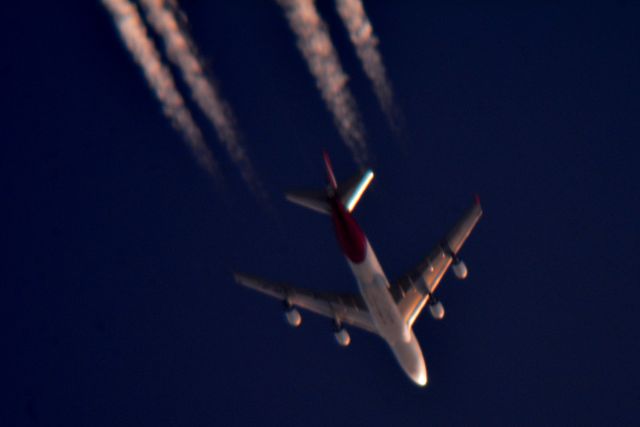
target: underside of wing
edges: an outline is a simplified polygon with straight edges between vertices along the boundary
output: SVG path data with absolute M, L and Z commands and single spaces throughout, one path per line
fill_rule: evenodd
M 453 262 L 457 261 L 464 269 L 462 276 L 466 276 L 466 267 L 458 259 L 457 255 L 482 215 L 482 208 L 477 197 L 474 205 L 470 207 L 447 235 L 416 268 L 396 282 L 392 288 L 392 292 L 402 315 L 409 326 L 413 325 L 425 305 L 432 297 L 443 277 Z
M 373 333 L 377 333 L 364 302 L 359 295 L 342 293 L 320 292 L 294 287 L 286 284 L 268 281 L 257 277 L 235 272 L 234 277 L 237 283 L 285 302 L 290 305 L 299 307 L 332 319 L 340 323 L 345 323 Z

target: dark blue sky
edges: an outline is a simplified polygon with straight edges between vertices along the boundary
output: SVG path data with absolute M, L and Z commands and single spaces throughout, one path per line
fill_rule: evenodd
M 462 252 L 471 272 L 466 283 L 447 276 L 440 292 L 448 316 L 440 323 L 424 314 L 414 326 L 429 367 L 430 387 L 418 389 L 404 375 L 380 338 L 352 330 L 353 344 L 345 350 L 334 343 L 330 321 L 307 314 L 299 331 L 285 326 L 280 303 L 235 286 L 229 274 L 234 268 L 316 289 L 357 290 L 326 218 L 287 204 L 281 194 L 289 188 L 324 184 L 320 149 L 330 150 L 339 177 L 348 178 L 357 168 L 339 138 L 277 3 L 268 1 L 183 1 L 194 38 L 235 114 L 254 163 L 271 196 L 276 215 L 265 214 L 240 179 L 202 115 L 195 114 L 227 177 L 227 191 L 220 195 L 167 122 L 141 74 L 118 39 L 108 14 L 94 1 L 56 8 L 26 2 L 6 10 L 1 75 L 3 229 L 2 306 L 4 348 L 2 424 L 72 426 L 155 425 L 499 425 L 633 424 L 637 422 L 640 399 L 637 254 L 640 249 L 638 155 L 640 99 L 639 3 L 622 1 L 573 6 L 368 1 L 366 7 L 406 122 L 403 141 L 394 140 L 331 2 L 319 2 L 363 116 L 377 177 L 356 213 L 390 279 L 399 276 L 420 261 L 469 204 L 472 193 L 480 193 L 486 214 Z

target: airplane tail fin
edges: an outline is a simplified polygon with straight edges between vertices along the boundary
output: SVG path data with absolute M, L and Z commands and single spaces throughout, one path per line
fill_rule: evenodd
M 323 150 L 323 157 L 329 185 L 326 190 L 307 190 L 286 192 L 286 197 L 289 201 L 320 213 L 327 214 L 331 214 L 331 207 L 328 200 L 336 194 L 342 203 L 349 212 L 353 211 L 358 203 L 362 195 L 371 182 L 374 176 L 373 171 L 369 169 L 364 171 L 342 184 L 338 184 L 334 174 L 330 159 L 327 152 Z
M 323 157 L 325 165 L 326 172 L 330 187 L 335 191 L 337 191 L 338 187 L 337 181 L 335 177 L 330 159 L 327 151 L 323 149 Z

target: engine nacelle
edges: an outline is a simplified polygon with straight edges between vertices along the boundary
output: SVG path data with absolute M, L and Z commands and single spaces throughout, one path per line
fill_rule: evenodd
M 455 275 L 458 279 L 463 280 L 467 278 L 468 274 L 468 270 L 466 265 L 462 260 L 458 260 L 453 264 L 452 269 Z
M 343 328 L 341 328 L 334 333 L 334 336 L 338 344 L 343 347 L 347 347 L 351 343 L 351 339 L 349 334 L 347 330 Z
M 302 320 L 301 315 L 297 309 L 295 308 L 291 308 L 285 311 L 285 317 L 288 324 L 293 327 L 299 327 L 301 323 Z
M 438 301 L 429 304 L 429 311 L 432 317 L 437 320 L 441 320 L 444 318 L 445 314 L 445 310 L 443 304 L 439 301 Z

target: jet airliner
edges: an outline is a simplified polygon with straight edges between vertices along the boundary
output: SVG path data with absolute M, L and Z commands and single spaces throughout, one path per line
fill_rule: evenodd
M 440 321 L 445 313 L 443 305 L 433 296 L 444 275 L 450 267 L 457 278 L 466 279 L 468 272 L 467 267 L 457 254 L 482 215 L 482 209 L 477 195 L 473 204 L 444 238 L 417 267 L 393 284 L 389 282 L 366 236 L 351 215 L 362 195 L 373 179 L 373 172 L 368 169 L 340 186 L 337 181 L 328 155 L 323 152 L 328 184 L 325 190 L 288 192 L 286 196 L 289 201 L 331 217 L 338 242 L 355 277 L 359 290 L 359 294 L 350 294 L 313 291 L 271 281 L 240 273 L 235 273 L 235 280 L 240 284 L 281 300 L 285 306 L 285 317 L 290 326 L 299 327 L 302 319 L 296 306 L 327 317 L 334 320 L 334 336 L 339 345 L 348 346 L 352 340 L 343 325 L 347 324 L 377 334 L 385 340 L 405 373 L 418 385 L 425 386 L 428 380 L 426 363 L 412 327 L 424 307 L 428 304 L 430 315 Z

